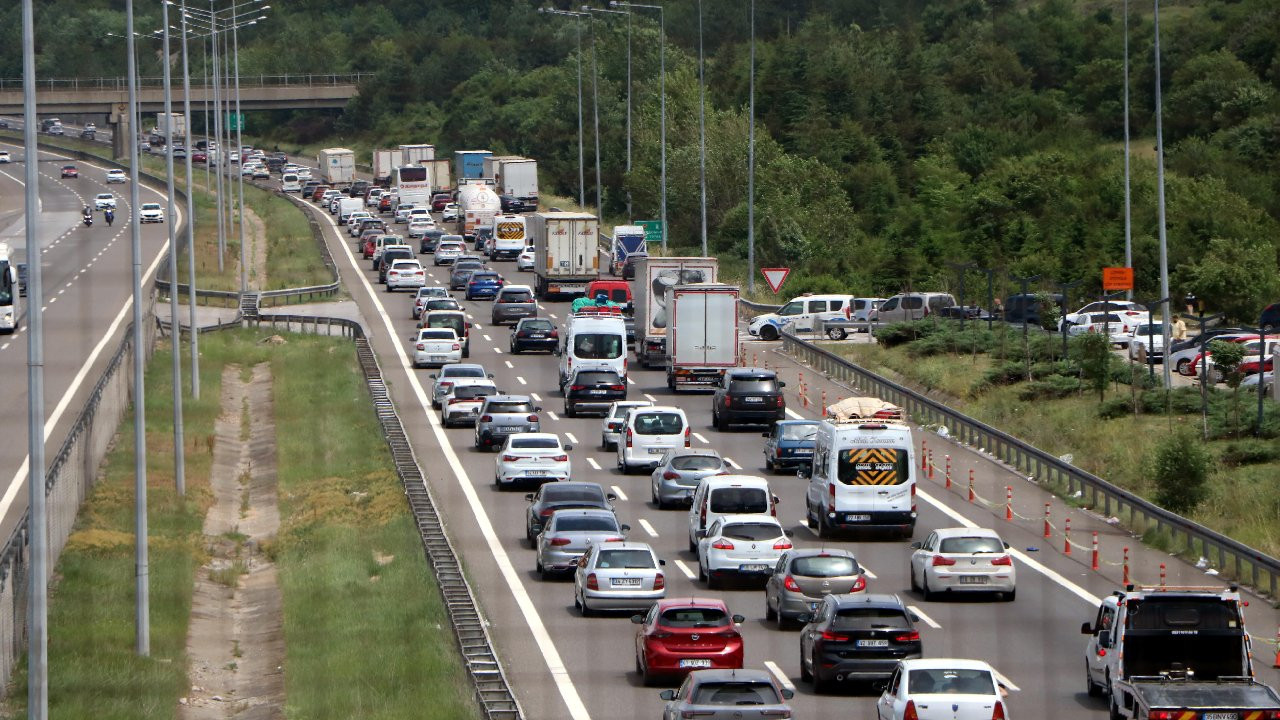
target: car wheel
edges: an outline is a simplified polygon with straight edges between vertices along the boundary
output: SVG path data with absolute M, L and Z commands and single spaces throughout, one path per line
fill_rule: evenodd
M 775 612 L 769 602 L 768 596 L 766 594 L 765 601 L 765 619 L 768 621 L 778 620 L 779 616 L 777 612 Z M 779 622 L 779 626 L 781 626 L 781 622 Z
M 571 418 L 575 418 L 575 410 L 573 405 L 567 401 L 564 403 L 563 412 L 564 416 Z
M 601 443 L 600 445 L 602 450 L 607 451 L 612 450 L 607 440 L 606 436 L 602 432 L 601 439 Z
M 840 341 L 846 339 L 848 333 L 842 328 L 832 328 L 827 331 L 827 335 L 831 340 Z
M 826 539 L 830 538 L 832 534 L 831 529 L 827 524 L 826 519 L 824 514 L 819 513 L 817 516 L 817 534 L 820 539 Z
M 1016 587 L 1015 589 L 1007 592 L 1003 593 L 1003 600 L 1006 602 L 1014 602 L 1016 599 Z
M 1190 359 L 1180 359 L 1176 364 L 1176 371 L 1180 374 L 1186 374 L 1186 370 L 1190 363 Z
M 1088 697 L 1102 697 L 1104 693 L 1104 688 L 1103 686 L 1093 682 L 1089 669 L 1087 660 L 1085 666 L 1086 690 Z
M 809 667 L 806 663 L 803 657 L 803 650 L 802 653 L 802 657 L 800 663 L 800 675 L 802 682 L 812 682 L 813 678 L 812 674 L 809 669 Z
M 769 341 L 774 341 L 778 339 L 779 335 L 778 329 L 772 325 L 763 325 L 759 332 L 759 336 L 762 340 Z
M 923 599 L 927 601 L 932 601 L 936 599 L 936 594 L 930 589 L 928 581 L 927 573 L 922 571 L 922 591 Z
M 716 413 L 713 416 L 713 422 L 717 430 L 723 432 L 728 431 L 729 427 L 729 422 L 722 414 Z
M 811 680 L 814 694 L 824 694 L 830 690 L 830 682 L 823 679 L 817 669 L 817 661 L 812 660 L 814 671 Z
M 776 472 L 777 470 L 771 458 L 767 454 L 765 457 L 765 464 L 766 470 L 772 473 Z

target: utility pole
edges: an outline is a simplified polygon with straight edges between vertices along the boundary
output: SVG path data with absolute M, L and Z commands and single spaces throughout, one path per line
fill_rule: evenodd
M 176 218 L 174 198 L 175 188 L 173 148 L 174 143 L 170 49 L 170 28 L 168 16 L 169 3 L 162 0 L 162 23 L 163 69 L 166 157 L 166 223 L 169 241 L 168 264 L 170 283 L 170 298 L 172 374 L 172 416 L 174 439 L 175 487 L 179 496 L 185 496 L 185 460 L 181 360 L 181 338 L 178 297 L 179 284 L 177 258 L 178 252 L 175 230 Z M 193 323 L 191 331 L 194 336 L 196 328 Z M 188 215 L 188 226 L 194 221 Z M 184 119 L 189 120 L 189 115 L 184 115 Z
M 218 256 L 218 271 L 220 275 L 225 271 L 226 237 L 227 229 L 224 224 L 223 205 L 225 201 L 223 180 L 224 167 L 230 162 L 223 136 L 223 111 L 221 101 L 220 64 L 216 18 L 212 22 L 210 40 L 212 59 L 212 84 L 214 119 L 214 135 L 215 153 L 205 153 L 213 156 L 216 169 L 215 176 L 216 187 L 215 191 L 215 214 L 217 218 Z M 214 10 L 210 1 L 210 14 Z
M 706 160 L 705 98 L 704 60 L 703 49 L 703 33 L 702 0 L 698 0 L 697 6 L 698 18 L 698 54 L 699 102 L 700 194 L 701 218 L 701 252 L 704 257 L 708 256 L 707 222 Z
M 238 199 L 241 278 L 241 295 L 248 293 L 248 264 L 247 245 L 245 235 L 245 207 L 244 198 L 243 167 L 244 159 L 240 156 L 243 145 L 242 133 L 243 125 L 243 116 L 241 112 L 240 81 L 238 58 L 238 23 L 233 23 L 232 28 L 235 89 L 236 144 L 235 151 L 240 162 L 237 167 L 239 195 Z
M 194 246 L 194 218 L 192 177 L 193 173 L 192 158 L 194 146 L 190 141 L 194 125 L 191 114 L 187 16 L 185 0 L 183 0 L 180 10 L 181 17 L 184 97 L 184 112 L 188 128 L 188 143 L 185 161 L 186 181 L 186 198 L 188 277 L 189 326 L 191 330 L 189 334 L 192 398 L 198 400 L 200 396 L 198 336 L 196 298 L 196 261 Z M 208 151 L 206 145 L 206 169 Z
M 1162 105 L 1159 15 L 1159 0 L 1154 0 L 1154 48 L 1155 104 L 1157 154 L 1158 231 L 1159 237 L 1160 295 L 1166 299 L 1162 309 L 1162 333 L 1165 347 L 1170 346 L 1170 316 L 1168 300 L 1170 293 L 1169 289 L 1167 235 L 1162 118 Z M 1169 365 L 1166 361 L 1163 368 L 1163 380 L 1166 388 L 1171 386 L 1171 375 Z
M 666 132 L 665 49 L 665 29 L 664 8 L 660 5 L 635 4 L 616 0 L 610 0 L 610 6 L 634 8 L 653 9 L 658 10 L 660 33 L 660 153 L 661 172 L 660 182 L 661 202 L 662 244 L 663 251 L 667 251 L 667 213 Z
M 1125 266 L 1132 269 L 1131 210 L 1130 136 L 1129 93 L 1129 0 L 1124 0 L 1123 8 L 1124 16 L 1124 45 L 1123 78 L 1124 170 L 1125 232 Z M 1132 300 L 1133 292 L 1131 288 L 1127 294 L 1127 299 Z

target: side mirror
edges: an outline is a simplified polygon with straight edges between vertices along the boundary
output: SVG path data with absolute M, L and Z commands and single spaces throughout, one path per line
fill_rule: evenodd
M 664 566 L 667 564 L 665 559 L 659 559 L 659 561 L 658 561 L 660 566 Z
M 636 624 L 644 624 L 644 616 L 640 614 L 631 615 L 630 619 L 631 623 Z
M 470 322 L 466 322 L 465 324 L 465 328 L 468 329 L 469 329 L 472 327 L 472 323 Z
M 565 445 L 563 446 L 566 451 L 572 451 L 573 449 L 573 445 Z
M 921 549 L 923 546 L 922 542 L 917 541 L 912 543 L 909 545 L 910 549 L 917 550 Z
M 771 438 L 772 434 L 769 432 L 764 432 L 760 434 L 762 435 L 761 436 L 765 438 Z
M 739 614 L 732 615 L 732 621 L 736 624 L 741 624 L 745 622 L 745 617 Z
M 492 373 L 488 373 L 487 376 L 490 379 L 492 379 L 496 376 Z
M 812 623 L 812 615 L 808 613 L 801 613 L 796 618 L 797 622 L 804 624 Z
M 783 388 L 787 385 L 785 381 L 779 381 L 777 384 L 779 388 Z
M 631 529 L 630 525 L 626 524 L 622 524 L 620 527 L 623 532 L 629 532 Z
M 528 493 L 525 495 L 525 499 L 531 502 L 533 501 L 535 497 L 533 493 Z
M 909 616 L 913 623 L 914 622 L 919 622 L 922 620 L 921 619 L 918 615 L 914 613 L 910 613 Z
M 1081 628 L 1081 633 L 1085 635 L 1090 635 L 1094 634 L 1093 624 L 1089 622 L 1083 622 Z
M 671 689 L 667 689 L 660 692 L 659 697 L 663 700 L 667 701 L 671 701 L 675 699 L 675 691 Z
M 794 691 L 790 689 L 786 688 L 782 688 L 781 691 L 782 697 L 787 700 L 793 699 L 794 695 Z
M 437 378 L 437 374 L 430 374 L 428 378 L 435 379 Z
M 613 493 L 608 493 L 605 498 L 609 501 L 615 501 L 617 500 L 617 496 Z
M 1003 546 L 1006 550 L 1011 548 L 1010 544 L 1007 542 L 1003 542 Z
M 776 506 L 776 504 L 780 504 L 780 499 L 778 496 L 774 495 L 772 497 L 772 501 Z
M 534 412 L 540 412 L 544 409 L 540 406 L 534 407 Z

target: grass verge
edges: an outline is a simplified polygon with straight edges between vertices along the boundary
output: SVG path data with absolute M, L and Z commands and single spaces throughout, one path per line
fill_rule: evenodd
M 270 549 L 280 569 L 285 606 L 287 716 L 313 718 L 477 718 L 444 610 L 380 432 L 349 342 L 338 339 L 288 335 L 284 344 L 263 343 L 264 334 L 247 330 L 211 334 L 201 342 L 202 399 L 185 403 L 187 494 L 181 498 L 173 491 L 170 356 L 167 346 L 159 347 L 147 371 L 147 454 L 150 543 L 151 656 L 143 659 L 134 654 L 133 416 L 127 416 L 55 570 L 50 607 L 50 717 L 133 720 L 172 717 L 188 688 L 185 647 L 195 572 L 206 559 L 201 527 L 212 497 L 209 487 L 215 421 L 220 411 L 221 377 L 225 364 L 272 363 L 283 528 Z M 25 716 L 26 667 L 15 673 L 9 716 Z

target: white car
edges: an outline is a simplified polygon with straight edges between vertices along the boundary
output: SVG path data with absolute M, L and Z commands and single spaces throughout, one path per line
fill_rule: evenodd
M 660 568 L 665 563 L 647 543 L 627 541 L 610 541 L 593 544 L 580 560 L 574 574 L 575 605 L 585 617 L 596 610 L 623 610 L 646 611 L 657 601 L 666 597 L 665 578 Z
M 904 720 L 911 717 L 921 720 L 964 718 L 1010 718 L 1009 711 L 1004 705 L 1006 690 L 1000 683 L 998 673 L 987 663 L 981 660 L 930 658 L 901 660 L 877 702 L 877 720 Z
M 0 151 L 0 164 L 6 164 L 11 162 L 10 152 L 6 151 Z
M 110 209 L 115 210 L 117 207 L 117 203 L 113 194 L 109 193 L 100 193 L 95 196 L 94 203 L 95 209 L 100 210 Z
M 456 203 L 449 203 L 444 206 L 442 213 L 442 221 L 447 222 L 457 222 L 460 218 L 460 206 Z
M 1009 547 L 994 530 L 979 528 L 944 528 L 933 531 L 924 541 L 912 543 L 913 552 L 910 559 L 910 581 L 912 589 L 921 592 L 926 600 L 933 600 L 939 593 L 985 592 L 1000 592 L 1004 601 L 1013 601 L 1016 596 L 1016 569 L 1008 551 Z
M 1127 321 L 1120 313 L 1112 312 L 1077 316 L 1078 322 L 1073 323 L 1066 326 L 1068 335 L 1072 336 L 1092 333 L 1099 334 L 1108 334 L 1109 344 L 1127 347 L 1131 341 L 1133 328 L 1138 326 L 1131 319 Z M 1143 317 L 1142 322 L 1146 323 Z
M 551 433 L 516 433 L 509 436 L 499 451 L 495 464 L 495 484 L 500 488 L 523 482 L 543 483 L 568 480 L 571 475 L 571 464 L 568 452 L 572 450 L 572 445 L 563 445 L 558 435 Z
M 493 381 L 486 378 L 460 378 L 452 383 L 441 399 L 441 415 L 442 423 L 446 428 L 458 425 L 474 425 L 486 397 L 498 394 L 498 390 Z
M 616 445 L 616 465 L 623 474 L 642 469 L 648 470 L 656 466 L 667 450 L 676 447 L 690 447 L 690 426 L 683 410 L 675 406 L 628 407 Z
M 144 224 L 149 223 L 163 223 L 165 220 L 163 209 L 159 203 L 145 203 L 141 205 L 139 213 L 140 222 Z
M 381 196 L 385 191 L 379 188 L 370 189 L 365 199 L 365 203 L 366 207 L 370 207 L 377 208 Z
M 348 234 L 353 237 L 357 237 L 361 231 L 359 225 L 359 221 L 363 218 L 371 218 L 375 216 L 366 211 L 356 211 L 349 214 L 347 222 L 348 230 Z
M 454 262 L 457 258 L 465 252 L 465 247 L 462 242 L 454 241 L 447 241 L 443 240 L 438 243 L 434 256 L 433 262 L 437 266 Z
M 440 409 L 442 399 L 456 382 L 470 382 L 493 378 L 493 374 L 487 373 L 482 365 L 471 363 L 456 363 L 442 367 L 439 373 L 430 376 L 433 380 L 432 393 L 432 406 Z
M 1119 315 L 1121 320 L 1131 326 L 1147 322 L 1150 316 L 1149 312 L 1142 306 L 1128 300 L 1108 300 L 1106 301 L 1097 301 L 1087 304 L 1073 313 L 1069 313 L 1059 321 L 1059 331 L 1067 324 L 1087 324 L 1084 316 L 1109 312 Z
M 417 289 L 425 286 L 425 271 L 420 263 L 416 260 L 395 260 L 387 270 L 386 277 L 386 292 L 392 292 L 402 289 Z
M 442 286 L 425 286 L 418 289 L 414 297 L 412 315 L 413 319 L 418 319 L 422 313 L 422 309 L 428 300 L 434 298 L 453 298 L 448 289 Z
M 407 223 L 410 214 L 412 210 L 416 209 L 415 205 L 411 203 L 404 203 L 397 206 L 393 214 L 393 219 L 395 223 Z
M 1164 352 L 1164 346 L 1162 326 L 1157 323 L 1144 323 L 1133 326 L 1128 345 L 1130 359 L 1137 361 L 1141 349 L 1146 348 L 1147 361 L 1153 363 L 1161 362 Z M 1150 342 L 1150 348 L 1146 347 Z
M 417 331 L 416 335 L 412 337 L 413 345 L 413 364 L 415 368 L 430 366 L 442 366 L 447 364 L 460 362 L 462 357 L 462 344 L 455 331 L 449 328 L 425 328 Z
M 517 270 L 532 271 L 534 267 L 535 257 L 535 252 L 533 247 L 526 247 L 516 259 Z
M 697 548 L 699 580 L 706 580 L 708 589 L 715 589 L 721 580 L 728 577 L 747 577 L 766 580 L 777 564 L 782 554 L 793 547 L 789 534 L 771 514 L 733 514 L 723 516 L 712 523 L 705 536 L 699 540 Z
M 408 212 L 407 222 L 411 223 L 417 220 L 424 220 L 434 225 L 434 220 L 431 215 L 429 209 L 424 207 L 414 207 Z
M 340 202 L 348 196 L 340 192 L 334 195 L 327 200 L 327 206 L 330 213 L 336 215 L 340 208 Z
M 127 183 L 129 178 L 125 171 L 121 169 L 109 169 L 106 174 L 106 181 L 108 184 L 117 183 Z
M 295 171 L 301 181 L 309 180 L 313 178 L 312 172 L 310 168 L 300 167 Z
M 408 238 L 415 239 L 419 239 L 425 236 L 427 230 L 431 229 L 435 223 L 416 219 L 408 223 L 406 234 Z
M 653 402 L 646 400 L 639 401 L 618 401 L 613 403 L 603 417 L 601 424 L 601 448 L 607 451 L 615 450 L 623 427 L 627 410 L 633 407 L 646 407 L 653 406 Z

